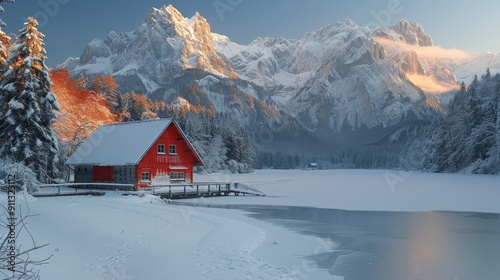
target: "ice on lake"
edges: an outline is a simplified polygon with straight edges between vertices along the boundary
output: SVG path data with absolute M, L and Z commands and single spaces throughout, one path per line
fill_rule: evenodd
M 245 208 L 253 217 L 277 224 L 302 234 L 330 240 L 335 248 L 323 248 L 314 254 L 307 256 L 318 268 L 328 270 L 330 274 L 340 276 L 344 279 L 355 280 L 446 279 L 471 279 L 494 280 L 500 278 L 500 214 L 494 214 L 457 212 L 396 212 L 350 211 L 304 207 L 267 207 L 260 206 Z

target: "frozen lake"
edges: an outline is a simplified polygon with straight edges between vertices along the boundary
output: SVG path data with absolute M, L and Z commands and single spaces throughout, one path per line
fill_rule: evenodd
M 467 213 L 457 212 L 396 212 L 350 211 L 304 207 L 276 207 L 250 206 L 245 208 L 252 217 L 279 225 L 302 234 L 330 240 L 334 244 L 332 250 L 320 249 L 306 257 L 319 268 L 328 270 L 333 275 L 340 276 L 347 280 L 401 280 L 432 279 L 455 280 L 495 280 L 500 278 L 500 214 Z M 307 272 L 303 272 L 303 277 L 307 276 Z
M 200 198 L 166 202 L 152 195 L 138 196 L 123 196 L 121 192 L 107 191 L 105 196 L 57 197 L 36 199 L 18 194 L 18 207 L 31 210 L 27 226 L 38 244 L 49 244 L 29 256 L 36 260 L 52 256 L 48 264 L 40 267 L 41 279 L 103 280 L 174 279 L 191 279 L 334 280 L 500 280 L 500 228 L 499 215 L 486 213 L 500 213 L 500 176 L 486 176 L 455 174 L 437 174 L 376 170 L 346 170 L 290 171 L 262 170 L 251 174 L 198 176 L 198 181 L 222 181 L 226 179 L 248 185 L 266 193 L 265 197 L 239 196 Z M 24 231 L 19 238 L 19 243 L 29 247 L 32 241 Z M 5 205 L 8 196 L 0 194 L 0 204 Z

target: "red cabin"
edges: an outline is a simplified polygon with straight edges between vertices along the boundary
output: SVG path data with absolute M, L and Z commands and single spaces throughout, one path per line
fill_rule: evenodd
M 101 126 L 91 135 L 64 164 L 73 166 L 75 171 L 75 183 L 100 183 L 133 184 L 135 188 L 148 187 L 156 176 L 169 176 L 171 182 L 193 182 L 193 167 L 203 165 L 203 161 L 174 119 L 170 119 L 155 120 L 123 123 Z

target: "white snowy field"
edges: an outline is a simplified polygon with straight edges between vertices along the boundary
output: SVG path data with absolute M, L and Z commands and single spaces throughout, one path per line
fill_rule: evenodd
M 150 195 L 139 197 L 110 192 L 101 197 L 68 197 L 29 199 L 30 216 L 27 220 L 29 229 L 35 237 L 38 244 L 50 244 L 31 256 L 35 259 L 53 255 L 48 264 L 40 267 L 41 279 L 263 279 L 342 279 L 331 275 L 325 270 L 318 269 L 307 257 L 318 253 L 334 251 L 338 246 L 330 241 L 300 234 L 279 226 L 249 217 L 241 210 L 204 207 L 219 204 L 284 205 L 359 210 L 416 211 L 445 210 L 487 212 L 500 213 L 500 177 L 496 176 L 411 173 L 400 173 L 395 171 L 340 170 L 320 171 L 258 171 L 252 174 L 232 175 L 207 175 L 194 178 L 203 181 L 209 180 L 220 181 L 226 179 L 247 184 L 266 193 L 266 197 L 236 196 L 185 200 L 170 204 Z M 23 235 L 20 241 L 29 247 L 27 236 Z M 200 207 L 178 205 L 178 203 L 193 203 Z M 3 205 L 6 200 L 6 196 L 0 196 Z

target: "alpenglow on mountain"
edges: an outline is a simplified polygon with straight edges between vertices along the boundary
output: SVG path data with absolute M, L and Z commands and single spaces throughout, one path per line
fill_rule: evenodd
M 418 52 L 411 49 L 394 47 L 387 43 L 421 46 L 433 46 L 432 38 L 417 24 L 402 21 L 391 27 L 374 30 L 358 25 L 351 20 L 332 24 L 306 34 L 301 39 L 271 38 L 259 38 L 247 45 L 241 45 L 231 41 L 228 37 L 211 32 L 210 24 L 198 13 L 187 19 L 171 5 L 159 9 L 153 8 L 147 16 L 145 22 L 134 31 L 127 33 L 111 32 L 105 39 L 96 39 L 89 43 L 80 57 L 68 59 L 61 67 L 70 71 L 74 76 L 80 75 L 111 74 L 120 83 L 122 92 L 132 90 L 152 97 L 181 105 L 202 105 L 215 111 L 233 114 L 244 126 L 253 127 L 263 126 L 287 130 L 286 126 L 297 127 L 314 134 L 321 140 L 329 144 L 365 144 L 379 141 L 408 124 L 428 121 L 441 112 L 440 95 L 457 87 L 458 82 L 451 66 L 438 60 L 421 57 Z M 423 87 L 429 80 L 439 85 L 438 90 Z

